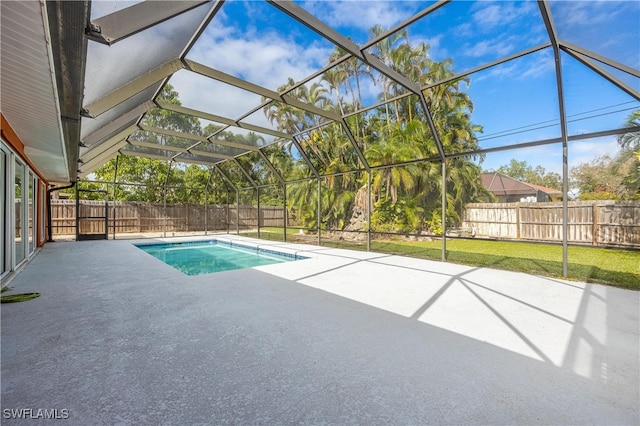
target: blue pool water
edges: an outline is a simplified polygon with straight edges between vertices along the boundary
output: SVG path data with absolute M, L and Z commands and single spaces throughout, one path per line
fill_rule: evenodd
M 213 240 L 209 241 L 160 244 L 140 244 L 135 246 L 162 261 L 188 275 L 195 275 L 253 267 L 304 259 L 304 257 L 277 252 L 253 247 L 245 246 L 234 243 L 228 243 Z

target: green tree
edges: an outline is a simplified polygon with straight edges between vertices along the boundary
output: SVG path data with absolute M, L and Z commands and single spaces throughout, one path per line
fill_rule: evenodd
M 555 172 L 549 172 L 543 167 L 539 165 L 533 167 L 526 160 L 519 161 L 515 159 L 511 159 L 508 165 L 503 165 L 499 167 L 497 171 L 512 178 L 522 182 L 543 186 L 558 190 L 562 190 L 562 179 L 561 175 Z
M 163 193 L 164 183 L 167 179 L 167 175 L 169 171 L 169 162 L 165 161 L 133 156 L 124 155 L 120 155 L 117 161 L 118 166 L 117 175 L 118 182 L 130 183 L 133 185 L 119 185 L 115 195 L 115 201 L 131 201 L 155 203 L 159 203 L 163 201 Z M 95 176 L 99 180 L 109 181 L 113 179 L 117 160 L 113 159 L 94 172 Z M 174 178 L 168 181 L 168 185 L 177 184 L 175 171 L 170 175 Z
M 319 83 L 291 91 L 289 95 L 316 107 L 344 114 L 359 110 L 363 105 L 361 85 L 363 79 L 370 78 L 380 90 L 378 97 L 384 104 L 366 114 L 353 114 L 346 121 L 369 165 L 382 166 L 422 159 L 437 158 L 438 152 L 434 138 L 423 114 L 423 106 L 416 96 L 397 97 L 407 92 L 405 88 L 381 74 L 374 75 L 364 63 L 352 57 L 325 73 Z M 355 200 L 367 199 L 355 195 L 366 187 L 365 174 L 351 172 L 362 167 L 350 140 L 340 124 L 326 125 L 305 133 L 305 129 L 321 124 L 315 116 L 285 104 L 273 102 L 264 109 L 265 116 L 280 130 L 300 135 L 299 142 L 310 161 L 322 175 L 326 175 L 322 182 L 322 216 L 317 219 L 317 183 L 289 185 L 288 203 L 296 208 L 298 217 L 307 224 L 321 222 L 327 226 L 343 227 L 355 207 L 361 212 L 366 206 L 354 206 Z M 428 220 L 432 220 L 434 211 L 441 208 L 441 190 L 447 189 L 447 221 L 457 222 L 464 203 L 476 200 L 481 191 L 480 170 L 470 159 L 462 157 L 448 163 L 446 188 L 442 188 L 441 169 L 437 163 L 423 163 L 377 169 L 372 177 L 374 211 L 371 220 L 388 230 L 416 231 Z M 474 105 L 462 88 L 469 80 L 458 79 L 435 86 L 425 93 L 436 127 L 446 151 L 454 153 L 477 149 L 479 144 L 474 134 L 483 130 L 469 120 Z M 423 43 L 410 44 L 406 31 L 400 31 L 372 46 L 372 53 L 389 66 L 421 86 L 437 82 L 455 75 L 451 60 L 436 62 L 428 58 L 429 46 Z M 282 166 L 290 171 L 289 176 L 308 176 L 308 172 L 298 158 Z M 280 150 L 264 150 L 278 163 Z M 345 53 L 337 48 L 330 60 L 340 58 Z M 383 33 L 382 27 L 377 26 L 371 29 L 373 35 Z M 285 91 L 295 83 L 291 80 L 278 91 Z
M 157 203 L 164 201 L 164 186 L 166 181 L 167 186 L 184 186 L 185 168 L 175 164 L 171 164 L 171 171 L 167 161 L 127 155 L 120 155 L 118 159 L 113 158 L 93 173 L 97 179 L 109 182 L 113 181 L 116 168 L 116 161 L 118 162 L 117 177 L 118 182 L 134 183 L 137 185 L 120 185 L 115 195 L 115 200 Z M 185 115 L 159 108 L 153 108 L 146 113 L 141 124 L 190 134 L 203 135 L 199 120 L 195 117 Z M 137 131 L 128 138 L 135 146 L 135 142 L 156 143 L 158 147 L 152 148 L 138 146 L 134 149 L 143 155 L 147 153 L 152 154 L 166 146 L 185 148 L 193 144 L 193 141 L 146 131 Z M 159 100 L 181 106 L 177 93 L 171 85 L 167 84 L 159 95 Z M 182 202 L 188 198 L 186 190 L 173 190 L 167 191 L 167 202 Z M 166 155 L 171 156 L 175 154 L 176 150 L 165 150 Z
M 622 134 L 618 138 L 618 142 L 623 149 L 627 148 L 636 151 L 640 151 L 640 132 L 636 131 L 629 131 Z M 640 110 L 634 110 L 628 117 L 624 125 L 625 128 L 640 127 Z
M 611 156 L 605 154 L 590 161 L 590 162 L 581 164 L 572 168 L 570 174 L 572 187 L 577 188 L 579 192 L 579 197 L 581 200 L 594 199 L 622 199 L 625 195 L 624 176 L 614 172 L 615 165 L 614 160 Z
M 210 167 L 194 164 L 190 164 L 183 169 L 183 184 L 178 186 L 174 191 L 174 202 L 181 203 L 203 204 L 205 203 L 210 184 L 211 175 L 211 171 Z
M 627 198 L 640 198 L 640 132 L 636 131 L 629 131 L 618 136 L 618 142 L 621 147 L 621 151 L 615 158 L 613 170 L 615 173 L 624 175 L 623 184 L 625 185 L 627 193 Z M 624 127 L 629 128 L 640 126 L 640 110 L 636 110 L 631 113 L 624 124 Z

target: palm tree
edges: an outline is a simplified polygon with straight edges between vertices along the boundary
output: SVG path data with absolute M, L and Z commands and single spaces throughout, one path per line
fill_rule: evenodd
M 624 149 L 628 148 L 634 151 L 640 151 L 640 132 L 636 131 L 629 131 L 618 136 L 617 140 L 621 147 Z M 624 128 L 640 127 L 640 109 L 634 111 L 628 116 L 626 121 L 624 124 Z
M 341 87 L 344 83 L 348 77 L 347 71 L 340 67 L 336 67 L 336 68 L 328 70 L 324 73 L 322 77 L 322 81 L 326 82 L 329 86 L 329 93 L 335 92 L 339 110 L 342 116 L 345 114 L 345 109 L 342 98 L 341 93 Z
M 310 160 L 322 175 L 328 176 L 322 180 L 322 218 L 316 218 L 317 184 L 297 184 L 290 190 L 289 205 L 295 205 L 308 222 L 320 220 L 330 226 L 342 226 L 356 193 L 363 185 L 363 179 L 355 173 L 340 174 L 358 168 L 358 161 L 350 142 L 340 124 L 331 124 L 306 133 L 299 142 Z M 367 113 L 350 117 L 348 122 L 361 146 L 368 163 L 374 166 L 387 165 L 437 157 L 434 137 L 423 119 L 422 106 L 417 96 L 407 96 Z M 441 208 L 441 169 L 438 163 L 427 162 L 396 167 L 383 168 L 373 173 L 372 180 L 378 219 L 383 218 L 402 222 L 400 228 L 417 227 Z M 425 95 L 437 130 L 446 152 L 457 153 L 476 149 L 479 145 L 475 134 L 482 129 L 472 123 L 470 117 L 473 110 L 471 99 L 460 87 L 469 80 L 460 79 L 432 87 Z M 331 109 L 343 115 L 360 108 L 362 102 L 360 83 L 361 76 L 372 76 L 370 70 L 360 61 L 352 57 L 326 72 L 319 83 L 290 92 L 292 96 L 324 109 Z M 429 46 L 423 43 L 413 46 L 408 42 L 406 30 L 391 35 L 375 45 L 370 51 L 385 63 L 422 87 L 448 78 L 454 74 L 452 61 L 435 62 L 428 58 Z M 452 220 L 460 219 L 458 213 L 464 204 L 476 198 L 480 192 L 479 168 L 468 159 L 460 158 L 447 163 L 447 195 L 449 206 L 447 215 Z M 281 130 L 297 133 L 315 122 L 313 116 L 281 104 L 272 104 L 265 109 L 268 118 Z M 385 101 L 405 92 L 406 88 L 381 75 L 375 83 L 380 87 L 379 99 Z M 370 30 L 375 35 L 383 33 L 382 27 L 376 26 Z M 304 168 L 294 165 L 291 174 L 301 173 Z M 326 93 L 336 94 L 335 104 L 327 99 Z M 331 60 L 336 59 L 344 54 L 337 48 Z M 286 86 L 294 84 L 291 79 Z
M 640 132 L 636 131 L 629 131 L 618 136 L 617 140 L 621 147 L 621 150 L 614 159 L 612 165 L 612 171 L 617 174 L 622 172 L 625 176 L 622 182 L 626 188 L 626 198 L 636 198 L 640 197 Z M 640 127 L 640 109 L 631 112 L 624 124 L 624 128 Z

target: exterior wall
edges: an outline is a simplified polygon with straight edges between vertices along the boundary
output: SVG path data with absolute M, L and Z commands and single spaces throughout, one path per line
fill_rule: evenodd
M 1 128 L 0 135 L 3 141 L 29 168 L 37 177 L 36 213 L 37 233 L 37 246 L 42 247 L 48 239 L 46 224 L 47 216 L 46 204 L 44 209 L 41 208 L 41 203 L 46 203 L 46 193 L 48 183 L 26 155 L 24 151 L 24 144 L 20 139 L 3 115 L 0 112 Z M 44 234 L 40 232 L 41 226 L 45 230 Z
M 35 254 L 35 247 L 42 247 L 47 240 L 46 225 L 46 192 L 48 183 L 26 155 L 24 151 L 24 145 L 4 116 L 0 114 L 1 127 L 0 132 L 3 159 L 2 176 L 2 194 L 3 214 L 1 219 L 2 233 L 2 259 L 3 263 L 2 276 L 8 275 Z M 22 173 L 19 177 L 22 183 L 22 187 L 16 187 L 16 171 Z M 17 190 L 23 195 L 16 199 Z M 25 248 L 19 247 L 18 244 L 24 245 Z
M 542 191 L 537 190 L 535 195 L 531 193 L 511 194 L 506 195 L 502 194 L 494 193 L 499 203 L 508 203 L 525 202 L 522 200 L 530 199 L 536 202 L 551 202 L 552 200 L 550 196 L 546 193 Z

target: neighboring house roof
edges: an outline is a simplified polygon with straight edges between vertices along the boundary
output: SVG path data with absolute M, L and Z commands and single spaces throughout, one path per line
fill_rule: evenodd
M 522 182 L 498 172 L 492 172 L 490 173 L 483 173 L 481 176 L 481 182 L 485 188 L 497 195 L 536 195 L 538 191 L 544 192 L 550 196 L 562 195 L 561 191 L 538 185 Z
M 562 191 L 547 187 L 539 185 L 527 183 L 527 185 L 529 185 L 549 195 L 562 195 Z

